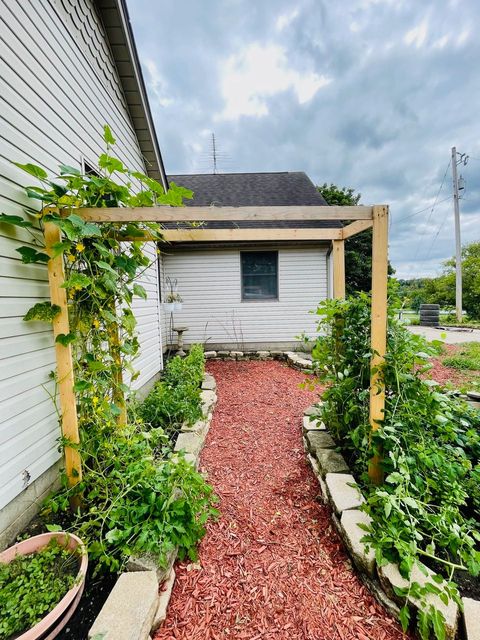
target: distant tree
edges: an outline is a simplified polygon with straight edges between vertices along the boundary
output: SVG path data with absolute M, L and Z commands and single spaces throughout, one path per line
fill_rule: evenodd
M 475 242 L 467 245 L 462 248 L 462 277 L 463 293 L 462 297 L 463 307 L 471 319 L 480 319 L 480 242 Z M 445 304 L 455 305 L 455 259 L 452 258 L 444 263 L 444 271 L 443 275 L 436 279 L 439 296 L 449 300 Z
M 370 292 L 371 288 L 371 283 L 372 261 L 371 257 L 372 245 L 372 231 L 370 229 L 356 235 L 346 240 L 345 250 L 346 292 L 348 296 L 358 291 Z M 354 188 L 338 187 L 332 183 L 329 185 L 325 182 L 323 185 L 316 187 L 329 205 L 337 205 L 341 206 L 356 205 L 359 203 L 361 196 L 360 192 L 356 194 Z M 394 271 L 389 263 L 389 274 L 393 274 Z

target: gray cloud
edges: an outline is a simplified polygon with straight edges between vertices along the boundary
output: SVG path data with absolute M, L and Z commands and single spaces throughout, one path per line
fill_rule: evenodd
M 339 3 L 310 0 L 265 0 L 255 3 L 244 0 L 165 0 L 155 3 L 145 0 L 129 0 L 129 7 L 162 150 L 169 173 L 209 171 L 209 133 L 214 130 L 221 153 L 220 168 L 226 171 L 305 170 L 316 183 L 331 182 L 357 189 L 365 203 L 389 203 L 392 211 L 390 255 L 399 277 L 435 274 L 454 250 L 452 202 L 449 170 L 435 208 L 431 211 L 448 162 L 451 145 L 473 156 L 468 166 L 461 169 L 468 183 L 461 205 L 463 240 L 480 240 L 480 159 L 479 121 L 480 87 L 478 71 L 480 44 L 474 30 L 480 19 L 480 5 L 474 0 L 351 0 Z M 260 104 L 265 114 L 245 113 L 241 94 L 229 105 L 244 113 L 228 119 L 222 116 L 228 106 L 223 93 L 226 66 L 249 85 L 248 49 L 254 45 L 264 56 L 266 87 L 277 71 L 286 81 L 248 102 L 251 112 Z M 309 98 L 311 86 L 319 78 L 330 80 Z

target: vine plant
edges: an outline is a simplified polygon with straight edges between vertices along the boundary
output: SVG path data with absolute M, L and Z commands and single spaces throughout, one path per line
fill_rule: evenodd
M 51 502 L 50 509 L 54 511 L 65 509 L 73 495 L 84 493 L 86 505 L 77 514 L 80 530 L 90 544 L 90 551 L 114 570 L 120 566 L 119 553 L 124 556 L 134 548 L 157 552 L 163 559 L 171 546 L 181 546 L 189 552 L 202 532 L 203 523 L 211 512 L 211 490 L 197 473 L 182 461 L 168 462 L 167 440 L 161 429 L 147 430 L 147 426 L 135 418 L 127 425 L 124 398 L 129 389 L 121 375 L 126 370 L 132 382 L 138 375 L 132 366 L 139 349 L 132 306 L 133 297 L 146 298 L 146 291 L 137 280 L 153 262 L 145 251 L 145 234 L 154 241 L 162 241 L 162 228 L 159 224 L 144 222 L 107 223 L 95 224 L 84 220 L 74 212 L 78 207 L 145 207 L 157 205 L 182 206 L 184 198 L 192 198 L 192 192 L 171 182 L 168 192 L 156 181 L 140 172 L 130 170 L 111 153 L 115 140 L 109 127 L 105 125 L 103 136 L 106 148 L 97 161 L 102 175 L 85 175 L 72 166 L 61 165 L 59 173 L 52 180 L 43 168 L 32 164 L 14 163 L 42 185 L 26 187 L 27 195 L 41 202 L 42 209 L 28 208 L 26 217 L 0 214 L 0 222 L 21 227 L 31 233 L 31 242 L 17 249 L 24 264 L 47 263 L 50 258 L 38 232 L 47 223 L 54 223 L 61 231 L 61 240 L 51 248 L 52 257 L 63 256 L 70 331 L 57 336 L 56 341 L 72 347 L 80 441 L 79 446 L 62 437 L 59 445 L 80 448 L 87 472 L 82 482 L 69 488 L 63 475 L 65 492 Z M 24 320 L 53 321 L 60 309 L 47 301 L 30 308 Z M 155 533 L 149 541 L 149 514 L 156 514 Z M 183 502 L 171 496 L 183 489 Z M 175 517 L 183 520 L 182 531 L 174 524 Z M 157 462 L 164 460 L 161 470 Z

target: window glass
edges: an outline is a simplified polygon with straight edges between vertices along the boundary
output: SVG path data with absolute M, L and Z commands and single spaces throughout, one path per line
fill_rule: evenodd
M 270 300 L 278 298 L 278 252 L 274 251 L 259 251 L 257 252 L 241 252 L 242 300 Z

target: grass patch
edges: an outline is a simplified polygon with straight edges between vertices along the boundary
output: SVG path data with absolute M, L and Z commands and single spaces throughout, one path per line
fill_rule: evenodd
M 480 371 L 480 342 L 472 342 L 460 345 L 459 350 L 454 355 L 446 357 L 443 361 L 443 365 L 460 370 Z

